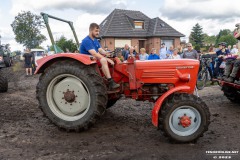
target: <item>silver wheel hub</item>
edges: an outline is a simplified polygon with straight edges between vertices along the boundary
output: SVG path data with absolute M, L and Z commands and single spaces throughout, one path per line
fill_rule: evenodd
M 65 120 L 68 121 L 72 121 L 80 119 L 86 114 L 88 109 L 90 105 L 90 96 L 85 84 L 78 78 L 72 75 L 66 74 L 62 75 L 60 75 L 53 79 L 50 83 L 47 90 L 47 98 L 48 104 L 53 113 L 60 118 Z
M 174 110 L 171 114 L 169 120 L 169 125 L 172 131 L 173 132 L 178 135 L 181 136 L 188 136 L 194 134 L 200 126 L 201 122 L 201 117 L 199 112 L 194 108 L 190 106 L 183 106 Z

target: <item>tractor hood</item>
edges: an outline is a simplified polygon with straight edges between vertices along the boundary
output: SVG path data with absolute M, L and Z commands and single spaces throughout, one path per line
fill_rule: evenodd
M 197 79 L 197 75 L 199 68 L 199 62 L 198 60 L 184 59 L 179 59 L 175 60 L 161 60 L 141 61 L 135 61 L 136 77 L 137 78 L 141 79 L 146 83 L 158 83 L 164 81 L 171 81 L 172 83 L 176 82 L 177 79 L 179 79 L 179 75 L 190 74 L 190 76 L 191 80 L 195 80 Z
M 140 60 L 135 61 L 135 67 L 136 79 L 140 81 L 145 84 L 150 83 L 148 84 L 159 83 L 171 83 L 175 85 L 176 86 L 181 84 L 186 83 L 193 88 L 195 87 L 197 79 L 197 76 L 199 68 L 199 60 L 185 59 L 169 60 L 171 59 L 167 60 L 160 60 L 138 61 Z

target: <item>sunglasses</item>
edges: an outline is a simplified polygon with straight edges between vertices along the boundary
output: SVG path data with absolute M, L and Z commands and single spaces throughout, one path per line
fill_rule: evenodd
M 193 47 L 191 46 L 186 46 L 189 47 Z

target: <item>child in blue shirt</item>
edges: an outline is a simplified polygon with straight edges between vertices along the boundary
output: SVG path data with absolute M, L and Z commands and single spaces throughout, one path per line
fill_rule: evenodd
M 148 60 L 153 60 L 160 59 L 160 58 L 156 53 L 156 49 L 154 48 L 153 47 L 149 56 L 148 55 Z

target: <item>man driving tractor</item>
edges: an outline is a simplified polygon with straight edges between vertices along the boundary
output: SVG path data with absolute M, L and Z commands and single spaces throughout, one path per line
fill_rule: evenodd
M 111 77 L 110 71 L 109 70 L 108 63 L 109 63 L 114 66 L 114 62 L 110 59 L 104 56 L 109 55 L 109 53 L 105 51 L 104 50 L 96 38 L 98 37 L 100 29 L 98 24 L 94 23 L 91 23 L 89 27 L 89 35 L 82 40 L 82 43 L 80 47 L 80 52 L 81 54 L 85 54 L 93 56 L 100 62 L 102 66 L 102 70 L 104 74 L 108 80 L 109 84 L 109 89 L 111 90 L 120 87 L 120 85 L 115 82 Z

